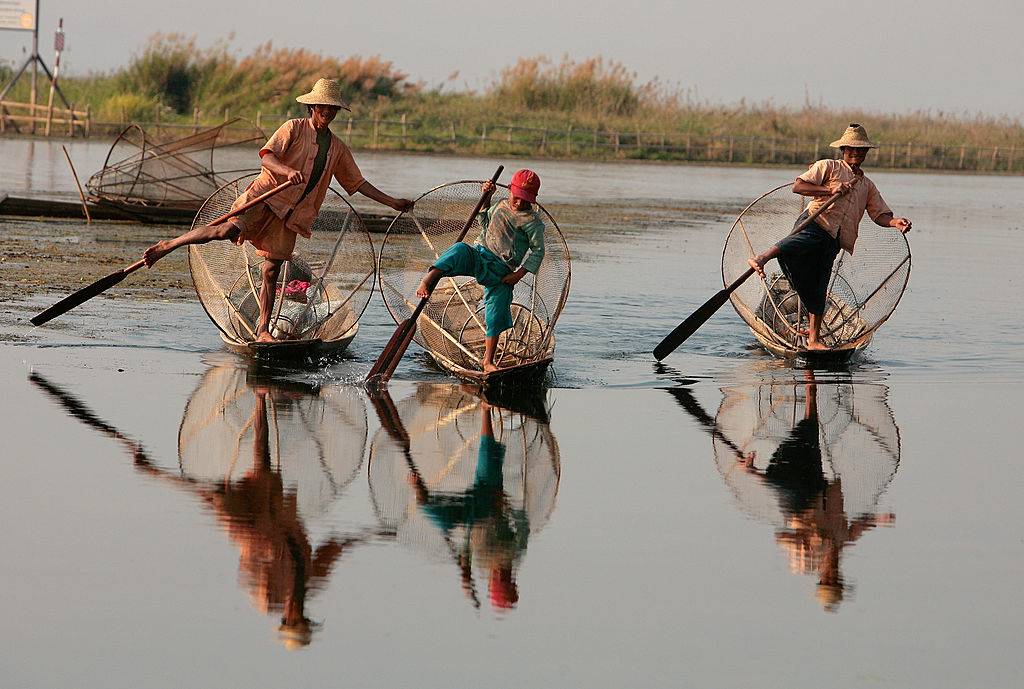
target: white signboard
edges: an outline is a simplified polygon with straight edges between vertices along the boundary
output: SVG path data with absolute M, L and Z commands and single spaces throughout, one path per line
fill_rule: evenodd
M 35 27 L 36 20 L 35 11 L 36 0 L 0 0 L 0 29 L 33 31 Z

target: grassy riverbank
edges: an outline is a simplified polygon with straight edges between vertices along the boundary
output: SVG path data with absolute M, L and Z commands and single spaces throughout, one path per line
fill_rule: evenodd
M 578 62 L 526 57 L 506 69 L 479 93 L 426 87 L 380 57 L 342 59 L 268 44 L 240 57 L 225 44 L 200 49 L 192 39 L 174 35 L 155 36 L 123 68 L 110 73 L 68 77 L 60 85 L 77 109 L 88 105 L 100 132 L 131 121 L 181 127 L 218 123 L 227 115 L 245 117 L 270 130 L 286 117 L 303 114 L 293 99 L 322 74 L 340 78 L 352 103 L 352 117 L 339 117 L 334 129 L 356 146 L 387 149 L 586 158 L 668 159 L 751 164 L 794 164 L 829 155 L 828 143 L 851 121 L 861 121 L 883 146 L 877 153 L 878 164 L 891 167 L 1024 172 L 1024 125 L 1008 118 L 927 112 L 889 114 L 814 106 L 787 108 L 768 103 L 717 104 L 692 101 L 687 94 L 656 81 L 642 83 L 623 66 L 597 58 Z M 28 80 L 23 78 L 8 100 L 28 101 Z

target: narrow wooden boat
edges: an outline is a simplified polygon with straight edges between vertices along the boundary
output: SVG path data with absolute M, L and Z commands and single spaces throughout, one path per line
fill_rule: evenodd
M 347 332 L 339 338 L 328 340 L 317 338 L 298 340 L 281 340 L 273 342 L 246 342 L 227 337 L 223 332 L 219 333 L 221 339 L 231 351 L 261 362 L 273 361 L 290 362 L 316 361 L 325 357 L 343 353 L 358 333 L 359 327 L 358 322 Z
M 449 359 L 439 352 L 429 351 L 430 357 L 440 369 L 462 380 L 479 386 L 485 389 L 494 389 L 498 388 L 509 389 L 538 387 L 543 385 L 548 370 L 553 360 L 553 356 L 547 356 L 537 360 L 503 367 L 493 372 L 484 372 L 479 370 L 467 368 Z

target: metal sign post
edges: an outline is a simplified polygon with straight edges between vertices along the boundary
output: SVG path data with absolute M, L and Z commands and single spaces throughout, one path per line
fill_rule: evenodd
M 36 115 L 35 108 L 37 98 L 38 68 L 41 67 L 50 80 L 65 106 L 70 111 L 70 104 L 56 83 L 55 78 L 39 54 L 38 45 L 39 10 L 40 0 L 0 0 L 0 30 L 31 31 L 33 36 L 31 53 L 12 78 L 0 91 L 0 104 L 18 81 L 30 65 L 32 66 L 30 95 L 31 113 L 32 118 Z M 33 120 L 31 130 L 35 132 L 35 124 Z M 63 32 L 61 28 L 61 44 Z

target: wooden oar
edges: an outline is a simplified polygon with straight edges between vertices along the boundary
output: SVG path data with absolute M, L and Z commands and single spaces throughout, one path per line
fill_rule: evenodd
M 685 341 L 721 308 L 735 290 L 754 274 L 755 270 L 751 267 L 730 284 L 717 293 L 680 324 L 667 336 L 660 342 L 653 352 L 656 359 L 660 361 L 669 355 Z M 823 205 L 796 226 L 790 234 L 795 234 L 802 230 L 812 222 L 846 192 L 836 192 L 826 200 Z
M 29 321 L 36 326 L 41 325 L 61 315 L 119 283 L 129 275 L 145 265 L 144 260 L 140 260 L 128 266 L 96 281 L 86 287 L 76 291 L 34 317 Z M 209 225 L 218 225 L 242 213 L 291 186 L 294 182 L 288 181 L 276 187 L 235 209 L 213 220 Z
M 412 340 L 416 331 L 418 318 L 429 301 L 430 295 L 422 298 L 410 316 L 400 324 L 367 375 L 366 382 L 371 383 L 386 384 L 392 375 Z M 483 192 L 458 237 L 453 244 L 460 242 L 464 239 L 484 203 L 487 193 Z M 503 170 L 503 166 L 499 165 L 496 171 L 490 180 L 492 184 L 496 183 Z

